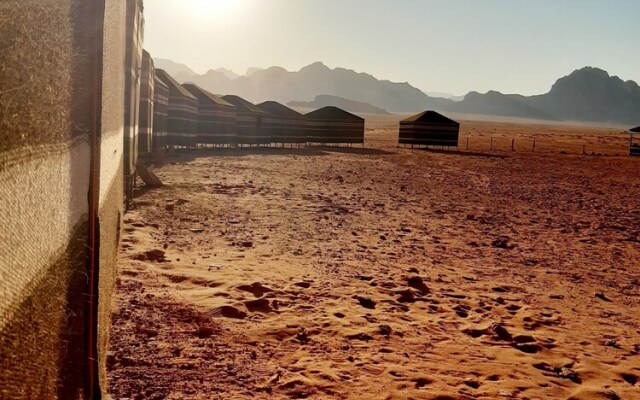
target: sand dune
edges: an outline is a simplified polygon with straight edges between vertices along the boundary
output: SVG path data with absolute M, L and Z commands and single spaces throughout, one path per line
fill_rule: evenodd
M 181 156 L 155 171 L 167 186 L 140 193 L 125 221 L 109 367 L 112 394 L 118 399 L 576 399 L 640 399 L 640 288 L 640 184 L 637 161 L 626 157 L 589 157 L 557 154 L 501 153 L 492 156 L 434 153 L 395 148 L 392 120 L 374 120 L 367 133 L 368 149 L 223 150 Z M 483 123 L 468 126 L 476 133 L 503 135 L 532 128 Z M 610 141 L 619 147 L 618 138 L 595 132 Z

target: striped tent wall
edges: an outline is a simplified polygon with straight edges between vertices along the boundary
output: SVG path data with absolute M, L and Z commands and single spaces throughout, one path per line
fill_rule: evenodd
M 457 147 L 459 138 L 459 130 L 460 124 L 434 111 L 427 111 L 410 117 L 400 122 L 399 137 L 399 144 L 434 146 Z
M 155 69 L 151 56 L 147 51 L 143 51 L 140 89 L 139 122 L 139 127 L 138 152 L 139 156 L 148 156 L 153 151 L 153 130 L 154 108 Z
M 125 87 L 125 106 L 124 110 L 125 126 L 124 148 L 125 152 L 125 163 L 124 167 L 125 181 L 125 194 L 129 199 L 133 194 L 133 188 L 135 184 L 136 167 L 138 155 L 138 147 L 140 92 L 143 46 L 143 13 L 141 0 L 127 1 L 127 26 L 126 41 L 127 45 L 125 67 L 126 74 Z
M 237 115 L 236 120 L 236 132 L 237 136 L 236 143 L 239 145 L 263 145 L 272 143 L 270 137 L 263 127 L 263 122 L 264 118 L 267 114 L 252 103 L 238 96 L 232 95 L 227 95 L 222 97 L 223 100 L 235 106 Z
M 306 135 L 307 125 L 303 115 L 275 101 L 267 101 L 256 105 L 263 111 L 268 113 L 263 120 L 263 128 L 270 137 L 271 143 L 307 143 Z
M 105 362 L 116 255 L 123 207 L 123 184 L 126 10 L 127 2 L 116 0 L 101 2 L 85 0 L 4 0 L 0 8 L 0 114 L 0 279 L 0 399 L 75 399 L 92 398 L 98 393 L 107 396 Z
M 182 86 L 198 99 L 198 116 L 197 143 L 202 144 L 235 145 L 237 141 L 237 135 L 236 131 L 237 117 L 236 107 L 225 101 L 219 96 L 213 94 L 205 90 L 194 84 L 187 83 Z
M 365 120 L 362 118 L 336 107 L 328 106 L 309 113 L 305 115 L 307 127 L 307 141 L 310 143 L 317 143 L 325 145 L 334 144 L 364 144 Z
M 197 143 L 197 133 L 198 103 L 197 99 L 193 96 L 172 77 L 165 71 L 161 69 L 156 69 L 156 75 L 169 87 L 169 98 L 167 112 L 167 145 L 171 146 L 190 147 L 196 147 Z
M 154 160 L 160 162 L 163 160 L 166 151 L 167 143 L 167 125 L 168 113 L 169 87 L 156 76 L 154 80 L 154 92 L 153 115 L 153 136 L 152 143 L 154 156 Z
M 630 147 L 629 152 L 630 156 L 640 156 L 640 143 L 636 143 L 636 140 L 634 139 L 634 135 L 639 135 L 640 137 L 640 126 L 628 130 L 631 136 L 630 137 Z

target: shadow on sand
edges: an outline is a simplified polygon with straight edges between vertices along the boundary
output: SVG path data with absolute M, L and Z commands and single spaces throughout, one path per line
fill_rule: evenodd
M 503 159 L 508 158 L 508 155 L 488 153 L 460 150 L 445 150 L 429 148 L 420 148 L 419 150 L 425 152 L 442 154 L 455 155 L 475 157 L 496 158 Z
M 192 161 L 199 158 L 216 157 L 235 157 L 258 156 L 323 156 L 329 154 L 325 151 L 314 148 L 303 147 L 297 148 L 255 147 L 247 147 L 235 148 L 229 147 L 227 148 L 218 148 L 196 149 L 176 150 L 168 154 L 165 163 L 186 162 Z
M 355 154 L 358 155 L 390 155 L 395 153 L 384 150 L 376 148 L 351 147 L 350 147 L 314 147 L 326 152 L 333 153 Z

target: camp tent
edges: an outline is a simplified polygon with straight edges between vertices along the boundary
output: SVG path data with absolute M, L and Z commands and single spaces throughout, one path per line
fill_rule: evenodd
M 140 90 L 143 48 L 143 14 L 141 1 L 131 1 L 127 3 L 126 47 L 125 70 L 125 103 L 124 112 L 125 124 L 124 147 L 124 175 L 125 195 L 128 199 L 132 197 L 136 174 L 136 166 L 138 157 Z
M 153 137 L 152 142 L 154 157 L 155 161 L 161 162 L 163 160 L 167 145 L 167 125 L 168 113 L 169 87 L 156 76 L 154 80 L 154 93 L 153 116 Z
M 426 111 L 400 121 L 399 144 L 403 144 L 433 146 L 441 146 L 458 147 L 459 130 L 460 124 L 434 111 Z
M 207 144 L 228 145 L 235 144 L 236 140 L 236 126 L 237 114 L 235 106 L 227 102 L 220 97 L 209 92 L 192 83 L 187 83 L 182 86 L 198 100 L 198 122 L 197 133 L 198 137 L 197 142 L 200 144 Z
M 107 398 L 106 359 L 113 290 L 116 276 L 116 258 L 123 217 L 124 138 L 130 127 L 124 124 L 125 92 L 129 71 L 125 71 L 125 55 L 134 44 L 126 41 L 128 4 L 141 10 L 142 2 L 131 0 L 65 0 L 45 1 L 3 0 L 0 4 L 0 105 L 0 211 L 0 367 L 0 398 L 17 400 Z
M 143 51 L 140 90 L 139 122 L 138 131 L 139 129 L 138 150 L 139 156 L 147 156 L 151 154 L 153 146 L 152 141 L 154 106 L 155 70 L 151 56 L 147 51 Z
M 364 143 L 364 119 L 339 108 L 331 106 L 328 106 L 309 113 L 304 116 L 307 124 L 307 141 L 311 143 L 319 143 L 325 145 L 331 144 L 356 143 Z
M 640 133 L 640 126 L 638 126 L 638 127 L 630 129 L 630 155 L 633 156 L 640 156 L 640 143 L 635 143 L 634 140 L 634 136 L 636 133 Z
M 192 95 L 164 70 L 160 69 L 156 69 L 156 75 L 169 87 L 169 98 L 167 112 L 167 144 L 170 146 L 195 147 L 197 143 L 197 132 L 198 100 Z
M 256 105 L 262 110 L 269 114 L 263 118 L 263 128 L 270 137 L 271 143 L 292 143 L 306 143 L 306 123 L 303 115 L 292 109 L 274 101 L 267 101 Z
M 267 114 L 252 103 L 236 95 L 226 95 L 221 98 L 226 102 L 235 106 L 237 115 L 236 121 L 237 145 L 251 145 L 270 144 L 270 137 L 263 128 L 263 119 Z

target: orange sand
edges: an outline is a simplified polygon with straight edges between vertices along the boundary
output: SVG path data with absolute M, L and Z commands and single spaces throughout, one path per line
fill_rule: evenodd
M 559 155 L 566 145 L 581 147 L 583 140 L 598 146 L 598 153 L 625 153 L 625 138 L 614 129 L 565 126 L 552 134 L 557 145 L 535 154 L 523 151 L 484 155 L 429 152 L 395 148 L 397 120 L 377 118 L 367 124 L 367 149 L 292 149 L 219 150 L 181 156 L 155 171 L 167 186 L 140 192 L 125 220 L 109 367 L 112 394 L 118 399 L 620 399 L 640 399 L 640 314 L 640 161 L 625 157 Z M 464 121 L 462 135 L 474 138 L 525 138 L 550 136 L 554 126 Z

